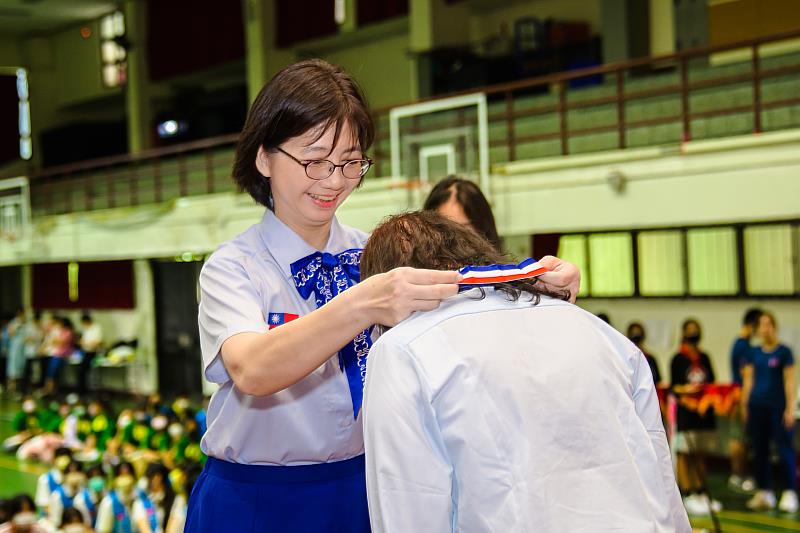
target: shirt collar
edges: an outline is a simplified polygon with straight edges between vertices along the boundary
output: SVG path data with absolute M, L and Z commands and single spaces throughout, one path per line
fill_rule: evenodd
M 259 232 L 264 243 L 279 265 L 281 269 L 288 278 L 292 277 L 290 265 L 294 262 L 318 251 L 335 254 L 344 250 L 340 243 L 345 242 L 342 228 L 335 216 L 333 218 L 327 243 L 323 250 L 317 250 L 307 243 L 277 217 L 271 209 L 266 209 L 259 227 Z

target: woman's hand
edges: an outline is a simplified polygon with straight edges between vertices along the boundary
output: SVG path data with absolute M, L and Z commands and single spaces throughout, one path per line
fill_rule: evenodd
M 443 299 L 458 294 L 458 282 L 462 276 L 456 271 L 443 271 L 400 267 L 387 272 L 370 277 L 345 292 L 342 296 L 349 296 L 360 308 L 365 323 L 393 327 L 416 311 L 429 311 L 437 308 Z
M 558 292 L 569 291 L 569 302 L 575 303 L 580 287 L 580 281 L 581 273 L 577 266 L 553 256 L 547 255 L 537 261 L 550 271 L 543 274 L 537 278 L 551 291 Z

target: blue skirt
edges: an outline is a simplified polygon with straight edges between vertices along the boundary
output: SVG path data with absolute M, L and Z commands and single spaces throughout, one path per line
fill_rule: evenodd
M 300 466 L 270 466 L 237 464 L 209 457 L 205 467 L 194 486 L 188 504 L 185 533 L 252 532 L 321 532 L 366 533 L 370 531 L 366 491 L 364 455 L 344 461 Z

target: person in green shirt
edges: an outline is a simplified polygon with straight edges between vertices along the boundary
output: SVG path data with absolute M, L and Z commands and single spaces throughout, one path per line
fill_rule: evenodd
M 9 453 L 13 453 L 25 442 L 42 431 L 41 424 L 41 412 L 34 397 L 27 396 L 23 401 L 20 409 L 14 416 L 12 420 L 12 429 L 15 434 L 3 441 L 3 449 Z

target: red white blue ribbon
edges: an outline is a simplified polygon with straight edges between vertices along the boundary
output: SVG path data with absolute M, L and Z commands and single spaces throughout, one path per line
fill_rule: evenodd
M 529 258 L 517 264 L 497 264 L 481 266 L 465 266 L 458 271 L 465 277 L 459 282 L 462 291 L 474 287 L 486 286 L 526 279 L 534 278 L 548 271 L 545 267 L 532 258 Z

